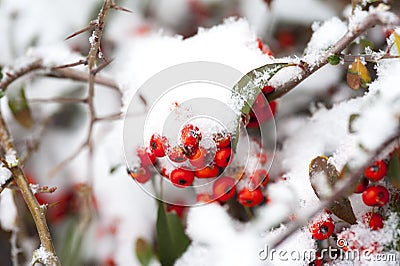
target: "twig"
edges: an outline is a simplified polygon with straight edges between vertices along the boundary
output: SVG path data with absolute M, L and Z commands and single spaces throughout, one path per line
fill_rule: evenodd
M 29 186 L 27 179 L 18 161 L 10 165 L 6 162 L 8 167 L 12 173 L 15 181 L 16 182 L 27 205 L 31 213 L 36 226 L 41 244 L 47 252 L 51 253 L 54 256 L 49 256 L 49 258 L 51 265 L 60 265 L 59 261 L 56 255 L 52 240 L 51 235 L 48 228 L 45 216 L 45 210 L 38 202 Z M 15 154 L 17 157 L 15 148 L 11 137 L 5 123 L 1 113 L 0 114 L 0 144 L 5 154 Z
M 52 98 L 44 99 L 40 98 L 34 99 L 29 99 L 29 103 L 60 103 L 64 104 L 71 103 L 86 103 L 87 99 L 83 98 L 79 98 L 61 97 L 56 97 Z
M 47 174 L 48 177 L 52 177 L 62 169 L 84 150 L 84 149 L 87 145 L 87 142 L 86 142 L 82 144 L 76 150 L 66 158 L 51 169 Z
M 328 64 L 328 60 L 331 55 L 336 55 L 340 56 L 340 53 L 352 42 L 360 35 L 370 28 L 376 25 L 381 24 L 385 24 L 384 18 L 381 18 L 378 14 L 374 13 L 366 17 L 363 21 L 359 23 L 358 27 L 352 30 L 349 30 L 342 38 L 338 40 L 336 44 L 331 47 L 317 62 L 314 66 L 309 66 L 305 69 L 300 72 L 296 77 L 281 85 L 276 86 L 275 91 L 267 95 L 268 101 L 272 101 L 284 95 L 289 92 L 312 74 L 325 65 Z
M 324 200 L 322 200 L 318 206 L 312 210 L 306 215 L 302 217 L 298 217 L 298 219 L 290 223 L 291 224 L 284 233 L 280 235 L 281 236 L 270 244 L 271 248 L 275 248 L 281 244 L 296 231 L 303 226 L 313 217 L 318 214 L 321 210 L 330 206 L 334 202 L 348 193 L 349 187 L 353 187 L 357 183 L 359 179 L 363 174 L 365 168 L 369 166 L 371 161 L 381 157 L 382 153 L 386 151 L 388 147 L 398 143 L 400 136 L 400 130 L 399 132 L 387 140 L 379 147 L 373 152 L 371 156 L 369 161 L 357 169 L 353 173 L 343 176 L 343 181 L 337 185 L 337 188 L 332 195 Z
M 36 60 L 32 62 L 26 65 L 26 66 L 14 71 L 11 73 L 5 73 L 5 77 L 1 80 L 0 85 L 0 90 L 4 92 L 5 92 L 8 86 L 17 79 L 27 74 L 36 70 L 41 69 L 43 68 L 42 64 L 42 60 Z
M 377 62 L 384 59 L 393 59 L 400 58 L 400 56 L 396 55 L 385 54 L 385 55 L 378 56 L 380 55 L 342 55 L 343 62 L 348 63 L 352 63 L 358 57 L 359 57 L 369 62 Z

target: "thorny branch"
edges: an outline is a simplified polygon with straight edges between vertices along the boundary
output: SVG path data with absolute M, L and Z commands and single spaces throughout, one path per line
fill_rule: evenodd
M 359 24 L 357 28 L 351 29 L 328 50 L 318 61 L 315 66 L 310 66 L 304 65 L 299 75 L 285 83 L 276 87 L 274 92 L 267 95 L 268 101 L 272 101 L 288 93 L 303 81 L 322 67 L 329 63 L 328 59 L 332 55 L 336 55 L 340 56 L 340 53 L 348 47 L 348 45 L 358 38 L 362 34 L 369 29 L 377 25 L 386 25 L 385 17 L 383 18 L 377 13 L 372 13 L 363 20 Z M 396 24 L 400 24 L 399 18 Z
M 37 229 L 41 245 L 45 250 L 51 254 L 49 257 L 50 265 L 60 265 L 59 261 L 56 255 L 52 240 L 46 220 L 45 215 L 46 209 L 39 204 L 32 191 L 29 185 L 26 177 L 22 168 L 21 168 L 13 142 L 1 113 L 0 114 L 0 143 L 1 147 L 5 154 L 13 154 L 16 156 L 15 161 L 11 163 L 6 161 L 3 162 L 9 169 L 12 173 L 14 179 L 19 188 L 24 199 L 31 213 Z

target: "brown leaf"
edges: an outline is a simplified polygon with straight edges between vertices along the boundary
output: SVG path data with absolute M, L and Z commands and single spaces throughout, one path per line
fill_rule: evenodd
M 325 156 L 318 156 L 312 160 L 309 166 L 309 175 L 311 184 L 313 189 L 315 193 L 319 199 L 326 199 L 334 193 L 334 186 L 339 178 L 340 174 L 337 170 L 336 167 L 328 162 L 328 158 Z M 350 201 L 345 197 L 341 197 L 330 206 L 329 205 L 329 210 L 333 213 L 338 217 L 347 222 L 351 224 L 356 224 L 356 219 Z
M 367 88 L 368 84 L 371 82 L 371 78 L 367 68 L 366 67 L 361 61 L 359 57 L 356 57 L 354 62 L 350 65 L 348 70 L 347 73 L 347 82 L 350 88 L 356 90 L 360 88 L 360 87 Z
M 31 115 L 31 111 L 27 100 L 25 95 L 25 91 L 24 88 L 21 88 L 19 94 L 14 97 L 10 96 L 9 95 L 8 104 L 10 109 L 14 117 L 20 125 L 21 125 L 26 128 L 30 128 L 33 124 L 33 119 Z

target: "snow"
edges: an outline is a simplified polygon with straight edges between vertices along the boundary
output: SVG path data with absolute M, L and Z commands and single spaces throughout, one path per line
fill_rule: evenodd
M 0 163 L 0 186 L 3 186 L 12 176 L 12 175 L 11 171 L 7 168 L 5 167 L 3 163 Z
M 11 150 L 7 151 L 7 152 L 5 156 L 5 159 L 9 167 L 13 167 L 18 166 L 19 162 L 19 158 L 18 160 L 16 152 L 15 150 Z
M 344 36 L 347 31 L 347 27 L 346 23 L 342 21 L 337 17 L 334 17 L 322 23 L 318 22 L 314 22 L 312 25 L 313 34 L 310 41 L 307 45 L 306 52 L 303 58 L 305 62 L 306 62 L 312 66 L 317 63 L 318 63 L 324 53 L 342 37 Z
M 0 197 L 0 224 L 3 230 L 8 231 L 12 231 L 16 230 L 17 212 L 17 210 L 14 199 L 14 192 L 11 190 L 6 188 L 1 192 Z
M 46 265 L 56 265 L 54 262 L 54 254 L 48 251 L 41 245 L 40 247 L 33 252 L 32 263 L 33 264 L 36 262 L 40 262 Z

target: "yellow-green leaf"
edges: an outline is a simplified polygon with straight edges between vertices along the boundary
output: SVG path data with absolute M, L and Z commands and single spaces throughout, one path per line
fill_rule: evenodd
M 347 82 L 350 88 L 356 90 L 360 88 L 360 87 L 365 88 L 367 88 L 368 84 L 371 82 L 371 78 L 368 70 L 364 64 L 361 61 L 359 57 L 356 57 L 354 62 L 350 65 L 348 70 L 347 73 Z
M 16 96 L 10 96 L 8 100 L 8 104 L 11 111 L 14 117 L 18 122 L 21 125 L 26 128 L 30 128 L 33 124 L 33 120 L 31 115 L 31 111 L 27 100 L 26 97 L 24 88 L 21 88 L 19 92 Z
M 396 149 L 391 157 L 388 165 L 387 176 L 390 183 L 398 189 L 400 189 L 400 158 L 399 154 L 400 150 L 398 149 Z
M 142 266 L 147 266 L 149 265 L 154 254 L 153 250 L 151 246 L 147 241 L 142 238 L 138 238 L 136 241 L 135 249 L 136 255 L 139 261 Z
M 394 39 L 398 53 L 399 55 L 400 53 L 400 35 L 398 34 L 394 31 L 393 35 L 394 37 Z

